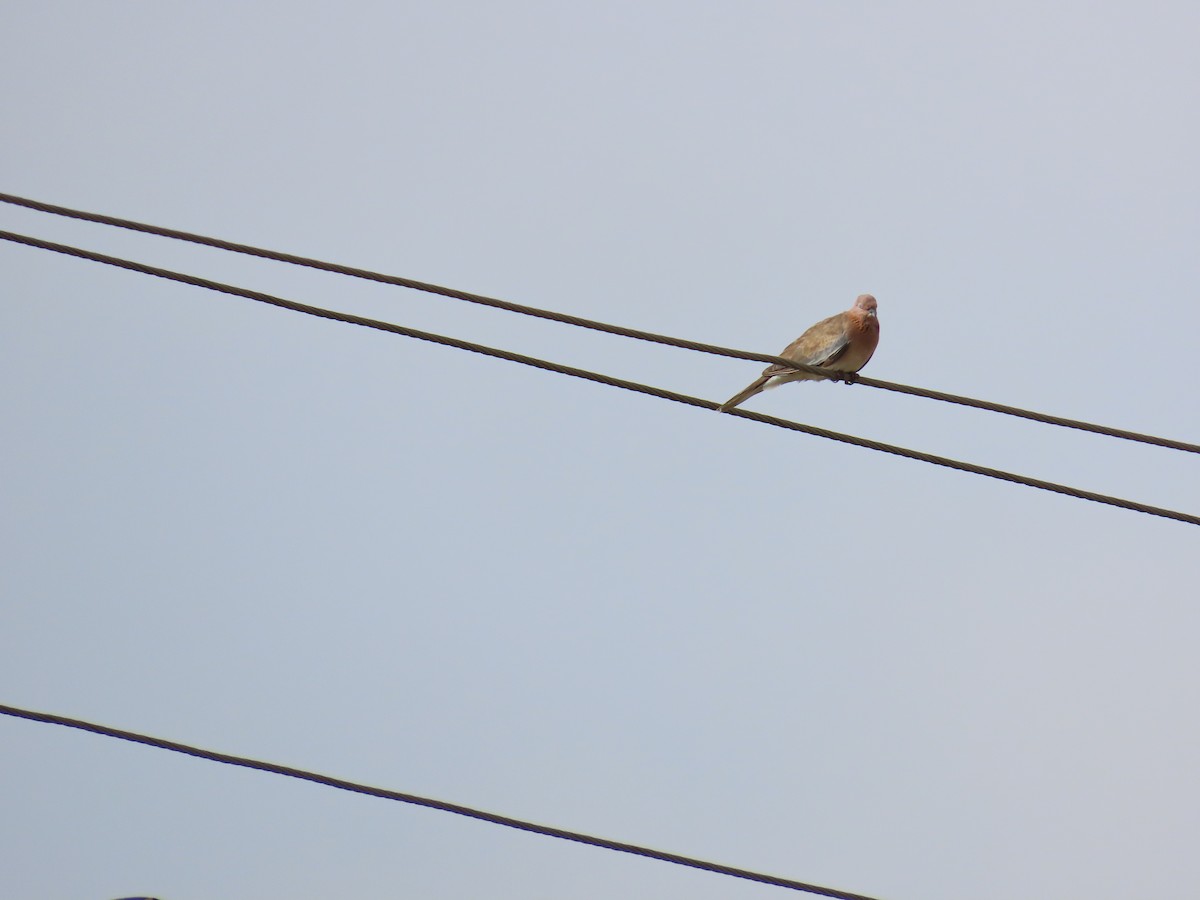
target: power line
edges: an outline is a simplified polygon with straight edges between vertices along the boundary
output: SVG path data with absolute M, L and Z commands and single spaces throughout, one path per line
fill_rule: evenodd
M 395 324 L 305 304 L 267 294 L 73 247 L 0 230 L 0 239 L 231 295 L 318 317 L 357 325 L 459 349 L 704 409 L 716 410 L 720 405 L 712 401 L 454 338 L 422 331 Z M 738 408 L 729 410 L 726 414 L 843 443 L 1030 487 L 1200 526 L 1200 516 L 1153 506 L 905 448 Z
M 269 762 L 208 750 L 189 745 L 76 719 L 4 705 L 0 705 L 0 714 L 33 721 L 63 726 L 212 761 L 290 777 L 342 790 L 429 808 L 519 830 L 670 863 L 732 877 L 843 900 L 874 900 L 865 895 L 820 886 L 631 844 L 538 824 L 443 801 L 376 787 Z
M 51 214 L 212 247 L 232 252 L 430 293 L 502 310 L 643 341 L 726 357 L 782 365 L 835 380 L 848 381 L 876 388 L 983 410 L 1043 423 L 1186 452 L 1200 453 L 1200 445 L 1052 415 L 929 389 L 895 383 L 803 364 L 781 357 L 745 351 L 618 326 L 568 314 L 524 305 L 402 277 L 395 276 L 110 216 L 73 209 L 0 192 L 0 202 Z

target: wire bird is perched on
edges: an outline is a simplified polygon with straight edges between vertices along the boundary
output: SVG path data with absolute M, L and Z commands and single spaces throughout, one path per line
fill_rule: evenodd
M 841 372 L 852 373 L 859 371 L 869 360 L 878 344 L 880 329 L 877 313 L 877 301 L 872 295 L 865 294 L 858 296 L 851 309 L 821 321 L 811 327 L 779 355 L 802 364 L 824 367 Z M 760 392 L 790 381 L 811 380 L 822 380 L 823 376 L 808 373 L 777 364 L 765 368 L 761 377 L 718 408 L 722 412 L 733 408 Z

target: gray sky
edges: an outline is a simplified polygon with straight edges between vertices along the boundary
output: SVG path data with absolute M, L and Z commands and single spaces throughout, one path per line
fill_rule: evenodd
M 354 327 L 331 323 L 5 243 L 1 247 L 0 700 L 889 899 L 1163 896 L 1199 879 L 1197 531 L 1194 527 L 953 472 Z M 439 3 L 11 4 L 0 16 L 4 191 L 413 277 L 650 330 L 772 353 L 864 291 L 878 296 L 884 336 L 866 374 L 1187 440 L 1200 440 L 1195 393 L 1200 231 L 1198 7 L 1190 3 L 775 3 Z M 169 900 L 399 896 L 435 898 L 767 897 L 784 892 L 33 723 L 0 719 L 0 894 L 51 900 L 150 894 Z M 1 207 L 1 227 L 723 400 L 753 379 L 760 366 L 634 343 L 457 303 Z M 1200 460 L 860 387 L 799 383 L 750 400 L 749 409 L 1193 513 L 1200 512 Z

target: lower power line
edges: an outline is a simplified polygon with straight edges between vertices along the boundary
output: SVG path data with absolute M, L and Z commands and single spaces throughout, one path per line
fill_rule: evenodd
M 380 788 L 269 762 L 212 751 L 189 745 L 76 719 L 0 704 L 0 714 L 33 721 L 62 726 L 212 761 L 290 777 L 342 790 L 429 808 L 519 830 L 711 872 L 717 874 L 842 900 L 875 900 L 868 896 L 733 867 L 636 845 L 538 824 L 447 802 Z

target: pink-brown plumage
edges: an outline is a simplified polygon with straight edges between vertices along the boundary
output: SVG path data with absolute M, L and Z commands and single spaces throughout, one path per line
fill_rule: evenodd
M 796 362 L 851 373 L 859 371 L 870 359 L 878 345 L 880 329 L 877 314 L 877 301 L 868 293 L 858 297 L 851 308 L 821 321 L 811 327 L 778 355 Z M 791 381 L 820 380 L 824 377 L 773 364 L 762 371 L 762 376 L 718 408 L 722 412 L 735 407 L 762 391 Z

